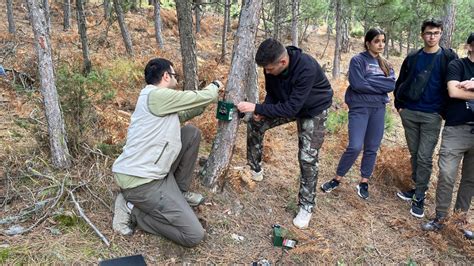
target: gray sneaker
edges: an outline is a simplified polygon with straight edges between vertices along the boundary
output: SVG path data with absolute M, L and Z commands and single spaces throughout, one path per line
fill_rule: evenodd
M 193 192 L 189 192 L 189 191 L 187 192 L 183 192 L 183 195 L 186 200 L 191 207 L 195 207 L 200 205 L 201 204 L 205 201 L 205 199 L 201 194 Z
M 123 235 L 131 235 L 133 234 L 133 230 L 131 227 L 131 211 L 132 210 L 127 207 L 127 203 L 122 194 L 123 193 L 119 193 L 116 198 L 115 203 L 113 222 L 113 230 Z

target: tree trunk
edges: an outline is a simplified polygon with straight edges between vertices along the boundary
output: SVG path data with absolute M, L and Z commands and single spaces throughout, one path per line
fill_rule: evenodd
M 45 27 L 46 21 L 44 14 L 38 4 L 37 0 L 27 0 L 30 15 L 29 15 L 34 34 L 35 44 L 38 60 L 38 66 L 41 82 L 41 93 L 43 97 L 43 101 L 45 108 L 45 114 L 47 121 L 48 130 L 51 154 L 53 165 L 57 168 L 67 168 L 71 165 L 70 157 L 67 145 L 67 139 L 63 117 L 61 112 L 60 105 L 55 83 L 54 70 L 52 55 L 49 37 Z
M 195 90 L 198 88 L 197 67 L 196 47 L 195 38 L 193 32 L 192 6 L 192 2 L 187 0 L 176 0 L 176 6 L 178 21 L 178 26 L 180 41 L 182 60 L 184 80 L 184 90 Z
M 7 0 L 7 9 L 8 25 L 9 33 L 15 34 L 16 33 L 16 29 L 13 12 L 13 3 L 12 5 L 13 0 Z
M 385 45 L 384 49 L 383 54 L 386 59 L 389 59 L 389 46 L 391 38 L 391 34 L 390 31 L 386 30 L 386 34 Z
M 445 16 L 443 19 L 443 33 L 441 37 L 440 44 L 441 47 L 447 48 L 451 48 L 452 46 L 452 39 L 455 27 L 456 15 L 456 0 L 451 0 L 453 1 L 448 1 L 445 5 L 444 10 L 445 8 Z
M 222 45 L 221 58 L 221 62 L 224 63 L 225 61 L 225 56 L 227 52 L 227 40 L 226 35 L 227 37 L 228 28 L 230 27 L 229 22 L 226 18 L 230 17 L 230 10 L 231 0 L 225 0 L 224 15 L 224 22 L 222 34 Z
M 63 5 L 63 11 L 64 15 L 63 20 L 63 27 L 64 31 L 68 31 L 71 27 L 71 6 L 70 0 L 64 0 Z
M 130 0 L 130 11 L 136 13 L 138 10 L 137 4 L 137 0 Z
M 346 53 L 348 53 L 350 50 L 350 41 L 349 30 L 350 18 L 345 16 L 342 18 L 341 37 L 341 52 Z
M 48 35 L 50 35 L 51 31 L 50 13 L 50 11 L 49 0 L 43 0 L 43 9 L 45 18 L 46 26 L 46 30 Z
M 299 45 L 298 42 L 298 35 L 299 37 L 298 30 L 298 25 L 299 7 L 300 5 L 299 0 L 292 0 L 292 28 L 291 32 L 292 40 L 292 45 L 297 47 Z
M 128 55 L 133 57 L 133 48 L 131 38 L 126 25 L 120 0 L 113 0 L 114 8 L 118 19 L 121 32 L 124 42 L 125 47 Z
M 105 0 L 103 1 L 104 13 L 104 18 L 105 20 L 109 20 L 110 19 L 111 9 L 110 0 Z
M 153 0 L 154 10 L 154 20 L 155 30 L 156 40 L 158 45 L 161 50 L 164 48 L 164 42 L 162 36 L 162 25 L 160 12 L 161 8 L 160 4 L 160 0 Z
M 406 51 L 407 55 L 409 54 L 411 47 L 411 38 L 412 32 L 411 27 L 409 27 L 407 35 L 407 49 Z
M 231 18 L 230 12 L 232 4 L 236 4 L 238 3 L 234 3 L 232 2 L 237 2 L 233 0 L 234 1 L 229 2 L 228 12 L 226 17 L 225 18 L 227 21 L 227 33 L 230 33 L 232 31 Z
M 80 35 L 83 55 L 84 64 L 83 71 L 86 76 L 90 73 L 91 69 L 91 63 L 89 49 L 88 45 L 87 30 L 86 20 L 84 11 L 83 0 L 76 0 L 77 18 L 78 30 Z
M 255 42 L 255 38 L 258 27 L 259 17 L 262 0 L 245 0 L 245 4 L 242 6 L 239 26 L 235 38 L 231 68 L 226 88 L 227 101 L 235 102 L 239 102 L 244 98 L 245 87 L 249 84 L 241 81 L 246 80 L 255 67 L 254 56 Z M 236 111 L 231 122 L 219 121 L 218 126 L 218 131 L 209 157 L 201 173 L 203 179 L 202 181 L 205 186 L 216 188 L 217 181 L 223 178 L 227 171 L 228 166 L 232 158 L 233 150 L 235 144 L 239 121 Z
M 201 0 L 194 0 L 194 5 L 195 21 L 196 25 L 195 29 L 196 33 L 199 33 L 200 31 L 201 13 Z
M 334 79 L 339 77 L 340 75 L 340 70 L 341 52 L 342 30 L 342 0 L 336 0 L 336 39 L 334 55 L 333 67 L 332 72 L 332 76 Z
M 270 32 L 269 26 L 268 26 L 267 22 L 267 18 L 265 16 L 265 9 L 262 5 L 261 12 L 261 18 L 263 22 L 265 34 L 265 39 L 267 39 Z
M 282 0 L 274 0 L 274 21 L 273 34 L 273 38 L 277 40 L 280 40 L 280 25 L 281 7 L 281 1 L 284 1 Z

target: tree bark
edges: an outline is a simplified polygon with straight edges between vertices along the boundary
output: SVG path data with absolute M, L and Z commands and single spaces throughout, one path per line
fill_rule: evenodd
M 67 138 L 65 128 L 64 120 L 61 112 L 60 105 L 55 83 L 54 70 L 49 36 L 45 27 L 46 23 L 46 19 L 36 0 L 27 0 L 30 15 L 29 15 L 34 34 L 36 52 L 38 59 L 38 66 L 41 82 L 41 93 L 43 97 L 43 101 L 45 108 L 49 138 L 51 154 L 53 165 L 57 168 L 68 168 L 71 164 L 69 152 L 67 145 Z
M 162 25 L 160 12 L 161 8 L 160 4 L 160 0 L 153 0 L 154 10 L 154 22 L 156 39 L 159 49 L 161 49 L 161 51 L 164 47 L 164 42 L 162 36 Z
M 113 0 L 114 8 L 118 19 L 121 32 L 126 50 L 128 55 L 131 56 L 134 54 L 133 49 L 131 38 L 128 30 L 126 25 L 120 0 Z
M 229 22 L 227 18 L 230 17 L 230 10 L 231 0 L 225 0 L 224 15 L 224 21 L 222 35 L 222 40 L 221 61 L 223 64 L 225 61 L 225 56 L 227 52 L 227 36 L 228 28 L 230 27 Z
M 71 5 L 70 7 L 71 3 L 70 0 L 64 0 L 63 5 L 63 26 L 64 31 L 68 31 L 71 27 Z
M 84 62 L 83 71 L 86 76 L 90 73 L 91 69 L 91 63 L 89 49 L 88 45 L 87 30 L 86 20 L 84 11 L 83 0 L 76 0 L 77 18 L 78 30 L 80 35 Z
M 198 87 L 197 66 L 196 47 L 195 38 L 193 32 L 192 6 L 192 2 L 187 0 L 176 0 L 176 6 L 178 21 L 178 27 L 179 31 L 182 60 L 184 80 L 184 90 L 196 90 Z
M 337 79 L 340 75 L 340 69 L 341 51 L 342 29 L 342 0 L 336 0 L 336 42 L 335 46 L 334 57 L 332 73 L 332 77 Z
M 226 88 L 227 101 L 238 102 L 242 100 L 244 96 L 245 87 L 249 84 L 241 81 L 246 80 L 255 67 L 254 56 L 255 38 L 258 27 L 259 17 L 262 0 L 245 0 L 245 4 L 242 6 L 238 29 L 235 38 L 231 68 Z M 237 135 L 237 131 L 239 122 L 236 111 L 231 122 L 221 121 L 218 122 L 218 131 L 212 147 L 211 153 L 201 173 L 203 178 L 202 181 L 205 186 L 216 188 L 217 181 L 221 179 L 226 174 L 232 155 Z
M 105 20 L 109 20 L 110 18 L 111 9 L 110 0 L 105 0 L 103 1 L 104 13 L 104 18 Z
M 281 1 L 283 0 L 274 0 L 274 21 L 273 34 L 273 38 L 277 40 L 280 40 L 280 25 L 281 7 Z
M 299 45 L 298 42 L 298 35 L 299 37 L 298 30 L 298 20 L 299 14 L 300 4 L 299 0 L 292 0 L 292 28 L 291 32 L 292 40 L 292 45 L 297 47 Z
M 350 17 L 345 16 L 342 18 L 341 35 L 341 52 L 346 53 L 348 53 L 350 50 L 350 40 L 349 31 Z
M 43 0 L 43 7 L 45 19 L 46 25 L 46 29 L 48 34 L 50 35 L 51 31 L 50 13 L 50 11 L 49 0 Z
M 13 0 L 7 0 L 7 9 L 8 25 L 9 33 L 15 34 L 16 33 L 16 29 L 13 12 Z
M 445 8 L 445 14 L 446 14 L 443 19 L 443 33 L 441 37 L 440 44 L 441 47 L 447 48 L 451 48 L 452 46 L 452 39 L 455 27 L 456 15 L 456 0 L 451 0 L 453 1 L 448 1 L 445 5 L 444 10 Z
M 194 4 L 195 22 L 196 26 L 195 28 L 195 32 L 198 33 L 200 32 L 201 26 L 200 28 L 201 16 L 201 0 L 194 0 Z

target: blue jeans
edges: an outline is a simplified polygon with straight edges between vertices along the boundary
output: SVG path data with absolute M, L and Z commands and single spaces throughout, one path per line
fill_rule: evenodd
M 372 175 L 376 159 L 377 152 L 384 134 L 384 124 L 385 106 L 383 107 L 355 107 L 349 109 L 349 121 L 348 125 L 349 133 L 349 144 L 339 162 L 336 172 L 337 176 L 345 176 L 354 163 L 361 151 L 363 150 L 363 154 L 360 172 L 362 178 L 368 178 Z

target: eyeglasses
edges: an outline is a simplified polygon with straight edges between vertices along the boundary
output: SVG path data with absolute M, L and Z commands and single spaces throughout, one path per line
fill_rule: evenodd
M 427 37 L 437 37 L 441 35 L 441 31 L 437 31 L 435 32 L 424 32 L 423 35 Z
M 167 72 L 169 75 L 174 76 L 174 77 L 178 82 L 179 76 L 179 75 L 175 73 Z

